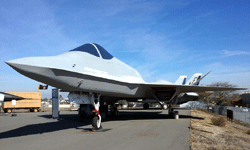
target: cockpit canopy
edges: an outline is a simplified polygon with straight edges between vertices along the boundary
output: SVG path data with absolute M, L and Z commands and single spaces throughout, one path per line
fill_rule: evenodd
M 104 48 L 97 44 L 93 43 L 89 43 L 85 44 L 70 51 L 77 51 L 86 52 L 97 57 L 100 57 L 104 59 L 112 59 L 113 57 L 112 55 L 107 52 Z

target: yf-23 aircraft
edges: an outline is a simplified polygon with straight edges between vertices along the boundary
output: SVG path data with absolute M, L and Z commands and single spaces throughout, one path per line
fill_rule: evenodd
M 7 64 L 20 73 L 32 79 L 52 86 L 62 90 L 70 92 L 69 95 L 69 99 L 74 100 L 81 99 L 83 104 L 92 104 L 94 108 L 93 112 L 95 115 L 92 122 L 93 129 L 98 129 L 102 128 L 101 123 L 100 107 L 107 111 L 108 107 L 102 104 L 113 104 L 118 100 L 137 101 L 137 99 L 154 99 L 162 105 L 164 101 L 166 103 L 171 107 L 171 101 L 181 93 L 211 91 L 236 90 L 243 90 L 240 88 L 227 88 L 211 87 L 197 86 L 197 83 L 199 83 L 200 79 L 189 85 L 184 84 L 184 85 L 160 83 L 148 83 L 144 81 L 139 73 L 133 68 L 114 57 L 98 44 L 92 43 L 88 43 L 62 54 L 56 56 L 42 57 L 29 57 L 6 61 Z M 118 109 L 111 109 L 111 111 L 115 111 Z M 170 112 L 174 109 L 169 108 Z

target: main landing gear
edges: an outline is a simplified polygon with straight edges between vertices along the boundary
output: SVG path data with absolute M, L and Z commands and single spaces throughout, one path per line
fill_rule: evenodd
M 169 115 L 170 117 L 175 119 L 179 119 L 179 112 L 178 111 L 174 111 L 173 106 L 172 108 L 171 104 L 168 104 L 169 111 Z
M 117 108 L 117 105 L 113 104 L 112 104 L 110 108 L 111 116 L 114 118 L 112 119 L 117 119 L 118 115 L 119 117 L 119 112 Z
M 94 110 L 92 112 L 94 113 L 94 117 L 92 121 L 93 130 L 97 130 L 102 129 L 101 123 L 101 119 L 100 110 L 99 111 L 100 107 L 100 98 L 101 94 L 92 93 L 91 95 L 90 93 L 91 97 L 91 102 L 94 107 Z
M 170 105 L 172 104 L 168 104 L 169 111 L 169 115 L 172 116 L 173 116 L 174 112 L 174 110 L 172 106 Z

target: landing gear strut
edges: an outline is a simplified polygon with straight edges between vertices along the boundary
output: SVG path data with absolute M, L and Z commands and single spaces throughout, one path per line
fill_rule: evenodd
M 172 118 L 174 115 L 174 110 L 171 105 L 172 104 L 168 104 L 169 112 L 169 114 Z
M 94 117 L 92 121 L 93 130 L 97 130 L 102 129 L 101 122 L 101 117 L 99 109 L 100 107 L 100 98 L 101 94 L 92 93 L 90 94 L 91 98 L 91 102 L 94 107 L 94 110 L 92 112 L 94 113 Z
M 117 118 L 119 114 L 119 112 L 116 105 L 114 104 L 112 104 L 111 107 L 110 112 L 111 110 L 111 115 L 113 118 Z

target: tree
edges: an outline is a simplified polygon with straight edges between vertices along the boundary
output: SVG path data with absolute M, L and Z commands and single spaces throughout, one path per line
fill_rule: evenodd
M 229 91 L 222 91 L 204 92 L 200 92 L 199 95 L 199 99 L 203 101 L 208 104 L 209 103 L 215 102 L 218 105 L 228 106 L 231 105 L 233 100 L 238 98 L 239 97 L 236 93 L 236 91 L 231 90 Z M 228 82 L 215 82 L 206 86 L 217 87 L 235 88 L 238 86 L 233 84 L 232 84 Z
M 48 98 L 45 98 L 41 99 L 41 101 L 47 102 L 48 100 Z

